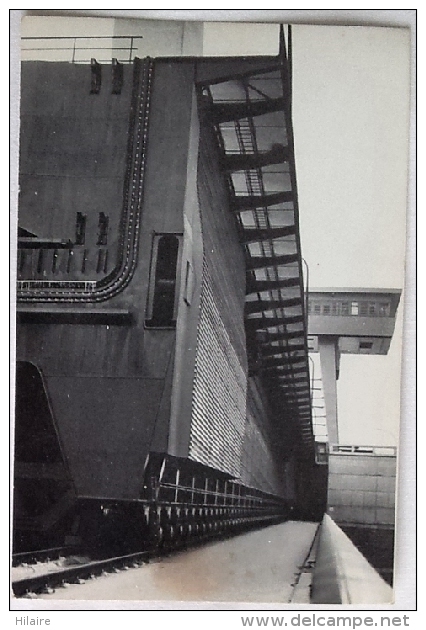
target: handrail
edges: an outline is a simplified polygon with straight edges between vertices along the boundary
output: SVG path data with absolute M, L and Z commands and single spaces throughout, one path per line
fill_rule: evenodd
M 71 63 L 80 64 L 89 64 L 91 59 L 100 56 L 96 54 L 105 51 L 111 51 L 111 57 L 104 59 L 96 59 L 100 62 L 110 62 L 113 57 L 118 59 L 121 63 L 132 63 L 137 49 L 136 40 L 142 40 L 143 36 L 112 35 L 108 36 L 30 36 L 22 37 L 22 52 L 25 60 L 30 60 L 25 53 L 44 53 L 55 52 L 54 59 L 52 59 L 52 55 L 45 55 L 52 60 L 58 61 L 58 51 L 69 51 L 72 58 L 63 60 Z M 26 46 L 25 42 L 56 42 L 69 42 L 69 45 L 55 47 L 46 45 L 42 46 Z M 90 51 L 89 56 L 81 59 L 77 59 L 79 51 Z M 101 45 L 78 45 L 79 42 L 92 42 L 96 41 L 101 41 Z M 127 45 L 114 46 L 114 42 L 121 43 L 127 40 Z M 105 39 L 112 43 L 110 46 L 104 46 Z
M 397 452 L 397 446 L 380 446 L 358 445 L 332 444 L 330 447 L 330 454 L 339 454 L 343 455 L 348 454 L 366 455 L 383 456 L 396 456 Z

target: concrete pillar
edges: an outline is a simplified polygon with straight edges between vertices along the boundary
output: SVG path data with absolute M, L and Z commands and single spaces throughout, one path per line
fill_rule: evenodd
M 338 337 L 334 336 L 318 336 L 318 346 L 320 358 L 324 397 L 325 402 L 327 426 L 329 443 L 334 444 L 339 444 L 338 433 L 337 402 L 337 364 L 338 342 Z

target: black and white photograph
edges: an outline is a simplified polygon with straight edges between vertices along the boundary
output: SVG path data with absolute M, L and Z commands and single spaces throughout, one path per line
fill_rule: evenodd
M 15 324 L 12 367 L 15 391 L 11 412 L 11 607 L 15 610 L 121 609 L 259 608 L 312 610 L 318 606 L 392 607 L 398 583 L 399 506 L 403 505 L 404 427 L 402 373 L 406 304 L 410 299 L 406 275 L 410 118 L 411 33 L 408 27 L 266 21 L 241 22 L 61 14 L 29 12 L 20 19 L 17 183 L 11 237 Z

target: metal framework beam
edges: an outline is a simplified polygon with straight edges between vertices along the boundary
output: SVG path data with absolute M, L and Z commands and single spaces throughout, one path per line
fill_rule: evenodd
M 234 121 L 239 119 L 262 115 L 278 111 L 283 110 L 285 106 L 284 98 L 280 98 L 250 101 L 244 101 L 220 103 L 214 103 L 210 106 L 209 111 L 210 116 L 213 123 L 217 124 Z
M 248 153 L 226 154 L 221 157 L 221 168 L 227 172 L 251 170 L 275 164 L 280 164 L 288 160 L 290 155 L 289 151 L 289 147 L 281 144 L 274 144 L 269 151 L 262 152 Z
M 303 331 L 293 331 L 291 332 L 281 332 L 269 333 L 267 338 L 264 343 L 268 346 L 271 341 L 278 341 L 292 339 L 299 339 L 304 340 L 304 335 Z
M 289 298 L 280 300 L 272 300 L 250 301 L 245 303 L 245 311 L 246 315 L 263 312 L 275 309 L 292 307 L 301 305 L 302 301 L 300 297 L 293 298 Z
M 306 359 L 303 357 L 292 357 L 287 355 L 280 357 L 274 357 L 266 358 L 262 361 L 263 365 L 270 367 L 275 366 L 282 366 L 300 364 L 304 364 L 306 369 Z
M 263 195 L 238 195 L 234 197 L 232 205 L 233 209 L 238 212 L 246 210 L 251 210 L 257 208 L 261 208 L 287 202 L 292 202 L 294 199 L 294 193 L 291 189 L 290 191 L 285 191 Z
M 296 351 L 304 351 L 306 347 L 302 344 L 296 344 L 292 346 L 271 346 L 269 345 L 262 348 L 262 356 L 268 356 L 280 353 L 288 353 Z
M 258 280 L 249 275 L 247 286 L 247 295 L 258 293 L 271 290 L 276 290 L 282 288 L 299 287 L 301 282 L 300 277 L 298 276 L 286 278 L 282 278 L 277 280 Z
M 289 376 L 297 374 L 307 373 L 307 368 L 305 367 L 293 367 L 295 368 L 291 368 L 288 370 L 284 370 L 280 371 L 279 375 L 289 375 Z M 262 370 L 276 370 L 277 366 L 275 365 L 271 366 L 265 365 L 267 366 L 262 366 Z
M 290 264 L 298 261 L 298 254 L 297 253 L 293 254 L 289 254 L 277 256 L 251 257 L 247 262 L 246 266 L 248 270 L 252 270 L 275 266 Z
M 254 318 L 246 320 L 248 325 L 256 329 L 262 329 L 303 322 L 305 317 L 301 314 L 292 316 L 284 317 L 258 318 Z
M 300 382 L 298 383 L 287 383 L 283 384 L 283 389 L 284 393 L 288 393 L 291 390 L 294 395 L 299 394 L 306 394 L 310 393 L 310 389 L 306 382 Z
M 272 240 L 294 235 L 296 230 L 295 224 L 290 226 L 280 227 L 282 228 L 260 229 L 244 229 L 242 236 L 240 240 L 243 244 L 247 244 L 255 242 L 259 242 L 263 241 Z

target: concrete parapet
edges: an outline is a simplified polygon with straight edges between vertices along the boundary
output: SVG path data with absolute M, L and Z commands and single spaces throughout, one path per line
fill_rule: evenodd
M 341 529 L 329 516 L 325 514 L 319 534 L 319 541 L 312 587 L 311 601 L 315 604 L 377 604 L 392 603 L 392 589 L 369 563 Z

